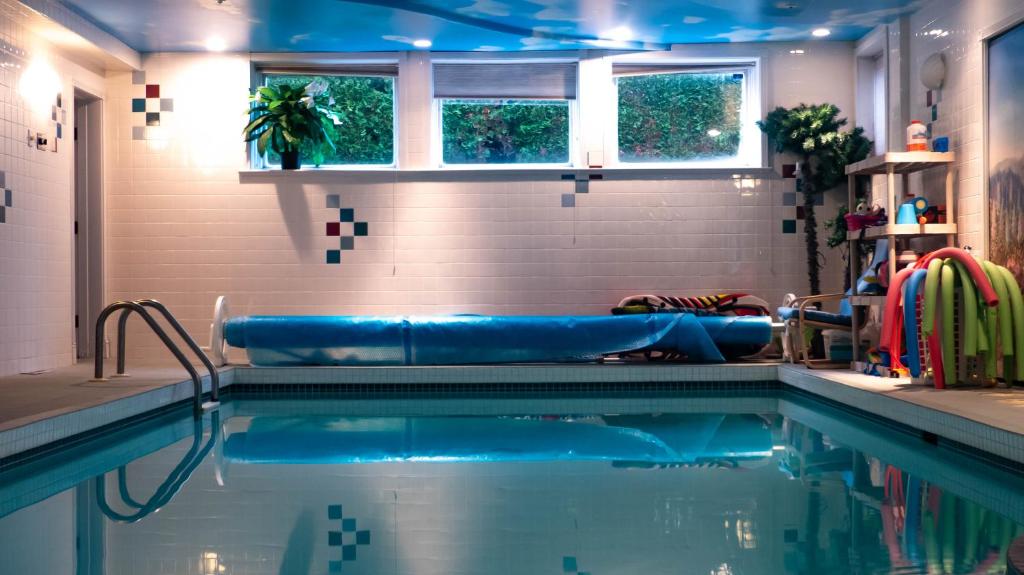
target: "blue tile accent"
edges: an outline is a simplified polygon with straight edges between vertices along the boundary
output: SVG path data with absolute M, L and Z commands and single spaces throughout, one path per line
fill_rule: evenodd
M 577 180 L 575 183 L 575 193 L 583 193 L 581 194 L 589 193 L 589 180 Z
M 328 508 L 328 518 L 332 520 L 338 520 L 342 519 L 342 513 L 343 509 L 341 505 L 330 505 Z
M 13 207 L 13 191 L 9 189 L 4 189 L 4 206 L 9 207 Z
M 370 530 L 361 530 L 356 532 L 356 541 L 357 545 L 370 545 Z
M 782 195 L 782 206 L 796 206 L 796 192 L 784 192 Z
M 562 194 L 561 199 L 561 207 L 566 208 L 575 207 L 575 194 Z
M 347 251 L 354 250 L 354 237 L 350 236 L 344 236 L 339 238 L 339 242 L 340 250 Z
M 58 139 L 62 139 L 63 135 L 62 124 L 57 122 L 56 127 L 56 135 Z
M 341 264 L 341 255 L 340 250 L 326 250 L 326 264 Z
M 357 556 L 357 545 L 346 545 L 342 547 L 342 561 L 352 561 L 356 560 Z
M 342 532 L 356 532 L 356 518 L 346 518 L 342 520 Z
M 565 556 L 567 557 L 563 557 L 563 564 L 562 568 L 563 572 L 568 573 L 575 573 L 578 571 L 577 560 L 575 557 Z
M 146 102 L 144 98 L 132 98 L 132 112 L 146 112 Z
M 151 112 L 146 114 L 146 126 L 160 126 L 160 112 Z
M 336 531 L 328 531 L 328 546 L 342 546 L 342 532 Z
M 340 208 L 340 196 L 337 194 L 330 194 L 326 196 L 326 208 L 331 208 L 335 209 Z
M 787 234 L 796 234 L 796 219 L 787 219 L 782 221 L 782 233 Z
M 328 562 L 329 569 L 329 573 L 341 573 L 342 571 L 343 561 L 336 561 L 332 560 Z
M 354 222 L 354 236 L 368 236 L 368 222 Z
M 6 209 L 4 206 L 0 206 L 0 223 L 5 223 L 6 221 L 6 216 L 5 211 L 6 213 Z
M 354 209 L 350 208 L 344 208 L 339 210 L 339 222 L 354 222 Z

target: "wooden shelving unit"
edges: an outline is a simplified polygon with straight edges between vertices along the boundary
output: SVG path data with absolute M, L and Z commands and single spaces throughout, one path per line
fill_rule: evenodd
M 850 300 L 852 306 L 870 306 L 883 304 L 886 297 L 861 295 L 857 294 L 857 280 L 860 275 L 860 242 L 888 238 L 888 270 L 890 279 L 895 276 L 899 240 L 920 237 L 944 236 L 948 246 L 955 246 L 957 232 L 952 167 L 956 157 L 953 153 L 923 152 L 891 152 L 848 165 L 845 170 L 849 180 L 848 191 L 848 205 L 852 211 L 856 201 L 855 177 L 859 176 L 886 175 L 886 209 L 888 220 L 886 225 L 847 233 L 847 239 L 850 244 L 849 271 L 852 289 Z M 899 204 L 896 195 L 896 175 L 902 177 L 902 190 L 909 190 L 909 174 L 942 167 L 946 169 L 945 186 L 946 224 L 896 224 L 896 217 Z M 860 328 L 858 314 L 854 313 L 852 318 L 853 352 L 853 366 L 859 363 L 859 336 Z

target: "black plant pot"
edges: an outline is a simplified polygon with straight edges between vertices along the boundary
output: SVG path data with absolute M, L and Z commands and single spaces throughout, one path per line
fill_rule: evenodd
M 281 160 L 281 168 L 284 170 L 298 170 L 301 166 L 300 154 L 298 150 L 293 150 L 295 151 L 280 152 Z

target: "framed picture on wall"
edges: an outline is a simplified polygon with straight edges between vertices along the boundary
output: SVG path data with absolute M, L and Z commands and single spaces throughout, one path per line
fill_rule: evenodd
M 987 218 L 988 258 L 994 262 L 1005 266 L 1024 284 L 1024 57 L 1024 22 L 991 38 L 987 50 L 987 118 L 985 118 L 987 138 L 988 210 Z

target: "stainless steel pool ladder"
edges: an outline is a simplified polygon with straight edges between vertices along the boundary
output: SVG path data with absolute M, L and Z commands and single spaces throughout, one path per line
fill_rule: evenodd
M 197 417 L 207 410 L 215 408 L 219 405 L 219 373 L 209 358 L 168 309 L 158 301 L 150 299 L 131 301 L 119 301 L 106 306 L 97 319 L 95 338 L 95 363 L 94 376 L 95 380 L 104 380 L 104 367 L 103 354 L 105 326 L 110 315 L 119 310 L 122 312 L 118 319 L 117 368 L 116 376 L 126 377 L 126 328 L 128 319 L 133 312 L 141 316 L 146 323 L 187 371 L 193 382 L 194 394 L 193 398 L 194 412 Z M 179 347 L 145 308 L 152 308 L 159 312 L 209 372 L 211 384 L 211 402 L 202 403 L 203 390 L 201 376 Z

